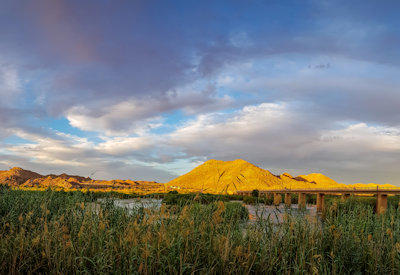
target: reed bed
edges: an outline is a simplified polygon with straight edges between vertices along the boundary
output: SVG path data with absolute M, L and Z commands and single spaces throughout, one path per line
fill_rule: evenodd
M 2 190 L 0 194 L 0 273 L 137 273 L 171 273 L 175 274 L 194 273 L 307 273 L 398 273 L 400 269 L 400 214 L 396 209 L 397 201 L 391 201 L 387 213 L 379 216 L 375 214 L 372 205 L 352 198 L 346 201 L 333 199 L 327 202 L 327 210 L 321 218 L 313 218 L 306 215 L 286 215 L 283 223 L 273 224 L 266 218 L 249 223 L 247 210 L 238 202 L 212 201 L 207 204 L 197 203 L 195 197 L 190 203 L 175 205 L 164 205 L 159 209 L 148 209 L 140 207 L 130 210 L 116 207 L 111 199 L 104 200 L 100 203 L 94 202 L 90 196 L 77 192 L 34 192 Z

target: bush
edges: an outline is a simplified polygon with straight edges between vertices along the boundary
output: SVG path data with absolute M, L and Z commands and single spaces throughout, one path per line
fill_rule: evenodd
M 251 194 L 253 197 L 259 197 L 259 190 L 256 189 L 252 191 Z
M 164 196 L 162 203 L 169 205 L 175 205 L 182 206 L 195 202 L 202 204 L 209 204 L 216 201 L 229 201 L 229 197 L 221 195 L 203 194 L 199 193 L 195 194 L 185 194 L 169 193 Z
M 268 205 L 272 205 L 273 203 L 273 199 L 269 197 L 258 197 L 248 196 L 244 196 L 243 199 L 243 203 L 248 204 L 256 204 L 260 203 Z

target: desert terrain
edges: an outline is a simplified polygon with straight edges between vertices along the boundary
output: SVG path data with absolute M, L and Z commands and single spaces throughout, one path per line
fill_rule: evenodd
M 275 175 L 268 171 L 241 159 L 230 161 L 224 161 L 211 159 L 189 172 L 166 183 L 160 183 L 153 181 L 144 181 L 136 179 L 122 180 L 118 179 L 112 180 L 96 180 L 86 177 L 64 174 L 56 175 L 52 174 L 48 175 L 43 175 L 17 167 L 4 171 L 0 171 L 0 184 L 7 185 L 15 189 L 30 190 L 44 190 L 50 188 L 56 190 L 63 190 L 67 191 L 78 190 L 105 191 L 112 191 L 141 194 L 159 193 L 163 193 L 175 190 L 181 193 L 190 193 L 197 192 L 215 194 L 234 194 L 238 191 L 264 190 L 285 188 L 289 189 L 342 188 L 375 188 L 378 186 L 382 188 L 396 188 L 396 186 L 387 184 L 381 185 L 372 183 L 366 184 L 360 183 L 347 185 L 336 181 L 322 174 L 314 173 L 307 175 L 303 175 L 293 176 L 287 173 L 279 175 Z

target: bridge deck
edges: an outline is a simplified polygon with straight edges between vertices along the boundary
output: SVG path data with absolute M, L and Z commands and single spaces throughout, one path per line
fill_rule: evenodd
M 334 188 L 330 189 L 277 189 L 259 190 L 260 193 L 278 193 L 282 194 L 289 193 L 303 193 L 314 194 L 318 193 L 331 194 L 377 194 L 375 193 L 384 194 L 400 194 L 400 188 L 396 189 L 374 188 L 367 188 L 347 189 Z M 250 194 L 253 192 L 251 191 L 239 191 L 236 193 L 241 194 Z

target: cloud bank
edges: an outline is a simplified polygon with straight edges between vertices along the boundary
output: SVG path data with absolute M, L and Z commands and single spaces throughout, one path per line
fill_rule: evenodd
M 400 53 L 400 24 L 397 19 L 398 1 L 352 1 L 286 1 L 250 2 L 176 1 L 169 5 L 151 1 L 36 1 L 32 3 L 4 0 L 0 15 L 0 169 L 18 165 L 44 173 L 68 172 L 108 179 L 119 177 L 166 181 L 210 158 L 228 160 L 240 157 L 277 173 L 288 171 L 294 174 L 322 172 L 344 183 L 367 182 L 400 184 L 398 169 L 400 162 L 400 116 L 398 111 L 400 104 Z

